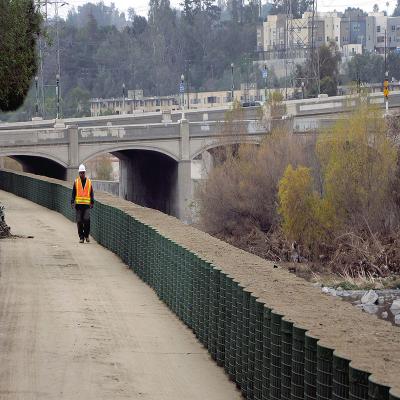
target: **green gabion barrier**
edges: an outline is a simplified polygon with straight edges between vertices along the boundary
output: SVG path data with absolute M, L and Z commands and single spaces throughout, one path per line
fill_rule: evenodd
M 253 400 L 329 400 L 400 400 L 389 388 L 372 380 L 369 373 L 352 367 L 351 361 L 334 353 L 334 349 L 327 348 L 308 332 L 285 318 L 279 311 L 270 308 L 232 277 L 195 253 L 164 236 L 153 227 L 146 224 L 118 208 L 96 201 L 91 217 L 92 235 L 98 243 L 114 252 L 146 283 L 153 288 L 158 297 L 189 327 L 217 363 L 235 383 L 245 398 Z M 29 175 L 0 171 L 0 188 L 60 213 L 73 222 L 75 214 L 70 205 L 71 189 L 60 182 L 36 178 Z

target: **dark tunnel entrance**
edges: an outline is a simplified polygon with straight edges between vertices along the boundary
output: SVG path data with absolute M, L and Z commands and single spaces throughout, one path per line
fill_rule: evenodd
M 34 174 L 62 180 L 65 180 L 67 172 L 66 168 L 54 161 L 43 157 L 23 155 L 15 155 L 17 156 L 10 155 L 9 157 L 19 162 L 22 167 L 23 171 Z
M 113 153 L 120 159 L 120 196 L 139 205 L 155 209 L 171 215 L 176 215 L 177 179 L 178 163 L 170 157 L 159 152 L 147 150 L 126 150 Z

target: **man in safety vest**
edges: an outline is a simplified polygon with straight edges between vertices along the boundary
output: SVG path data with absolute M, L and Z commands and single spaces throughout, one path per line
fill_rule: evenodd
M 90 232 L 90 209 L 93 208 L 94 202 L 94 194 L 91 180 L 85 177 L 86 168 L 82 163 L 79 167 L 79 177 L 77 177 L 73 185 L 71 201 L 71 207 L 76 209 L 76 219 L 78 230 L 78 234 L 80 239 L 80 243 L 84 243 L 86 238 L 86 242 L 90 242 L 89 236 Z

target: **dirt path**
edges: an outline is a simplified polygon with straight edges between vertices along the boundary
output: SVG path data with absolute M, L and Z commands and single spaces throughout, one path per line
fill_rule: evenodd
M 233 400 L 241 398 L 233 384 L 229 382 L 222 369 L 217 367 L 191 333 L 158 299 L 152 290 L 144 284 L 114 255 L 95 243 L 79 245 L 75 226 L 60 215 L 0 190 L 0 201 L 6 205 L 6 220 L 15 235 L 34 235 L 33 239 L 5 239 L 0 241 L 0 400 L 59 399 L 82 400 L 101 399 L 138 399 L 187 400 L 198 399 Z

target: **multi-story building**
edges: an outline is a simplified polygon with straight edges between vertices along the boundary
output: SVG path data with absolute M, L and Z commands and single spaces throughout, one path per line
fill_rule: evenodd
M 341 48 L 342 44 L 341 36 L 340 32 L 341 24 L 341 13 L 335 12 L 327 12 L 323 14 L 318 14 L 320 20 L 321 18 L 324 22 L 325 44 L 329 44 L 332 40 L 336 43 L 339 48 Z
M 400 17 L 389 17 L 387 20 L 387 45 L 390 50 L 397 48 L 400 48 Z
M 270 15 L 258 30 L 258 40 L 257 47 L 260 54 L 260 60 L 268 60 L 290 58 L 301 58 L 306 56 L 306 51 L 296 53 L 296 49 L 311 47 L 314 41 L 315 47 L 335 42 L 346 58 L 363 51 L 373 52 L 384 55 L 385 48 L 392 50 L 400 47 L 400 17 L 387 17 L 384 12 L 365 13 L 362 9 L 348 9 L 344 13 L 332 12 L 317 13 L 314 17 L 314 23 L 312 23 L 312 14 L 308 12 L 304 13 L 302 18 L 286 21 L 286 15 Z M 293 54 L 285 53 L 288 47 Z
M 268 15 L 267 20 L 263 24 L 263 51 L 268 52 L 278 52 L 285 48 L 286 32 L 286 19 L 285 15 Z
M 360 9 L 353 9 L 351 10 L 346 10 L 341 19 L 341 46 L 352 44 L 360 44 L 365 47 L 366 41 L 366 20 L 367 14 Z
M 366 18 L 366 37 L 365 50 L 369 52 L 374 52 L 375 50 L 376 38 L 376 24 L 377 16 L 379 19 L 380 13 L 369 13 L 367 17 Z
M 111 98 L 107 99 L 99 98 L 94 98 L 90 100 L 91 116 L 98 116 L 112 114 L 132 114 L 136 112 L 144 112 L 142 111 L 150 112 L 162 110 L 172 110 L 179 109 L 179 103 L 175 96 L 165 96 L 161 97 L 144 97 L 140 99 L 136 98 Z
M 193 92 L 185 93 L 184 96 L 177 95 L 158 97 L 142 97 L 136 92 L 136 96 L 141 97 L 135 99 L 131 97 L 134 92 L 128 91 L 128 97 L 124 99 L 122 98 L 112 98 L 108 99 L 96 98 L 90 100 L 91 116 L 97 116 L 111 114 L 132 114 L 146 112 L 155 112 L 167 110 L 180 110 L 183 97 L 185 109 L 206 109 L 216 107 L 225 106 L 232 103 L 232 96 L 231 91 Z M 257 88 L 253 85 L 242 84 L 240 89 L 234 91 L 234 100 L 244 102 L 265 101 L 266 95 L 270 96 L 271 92 L 277 89 L 268 89 L 266 94 L 266 88 Z

